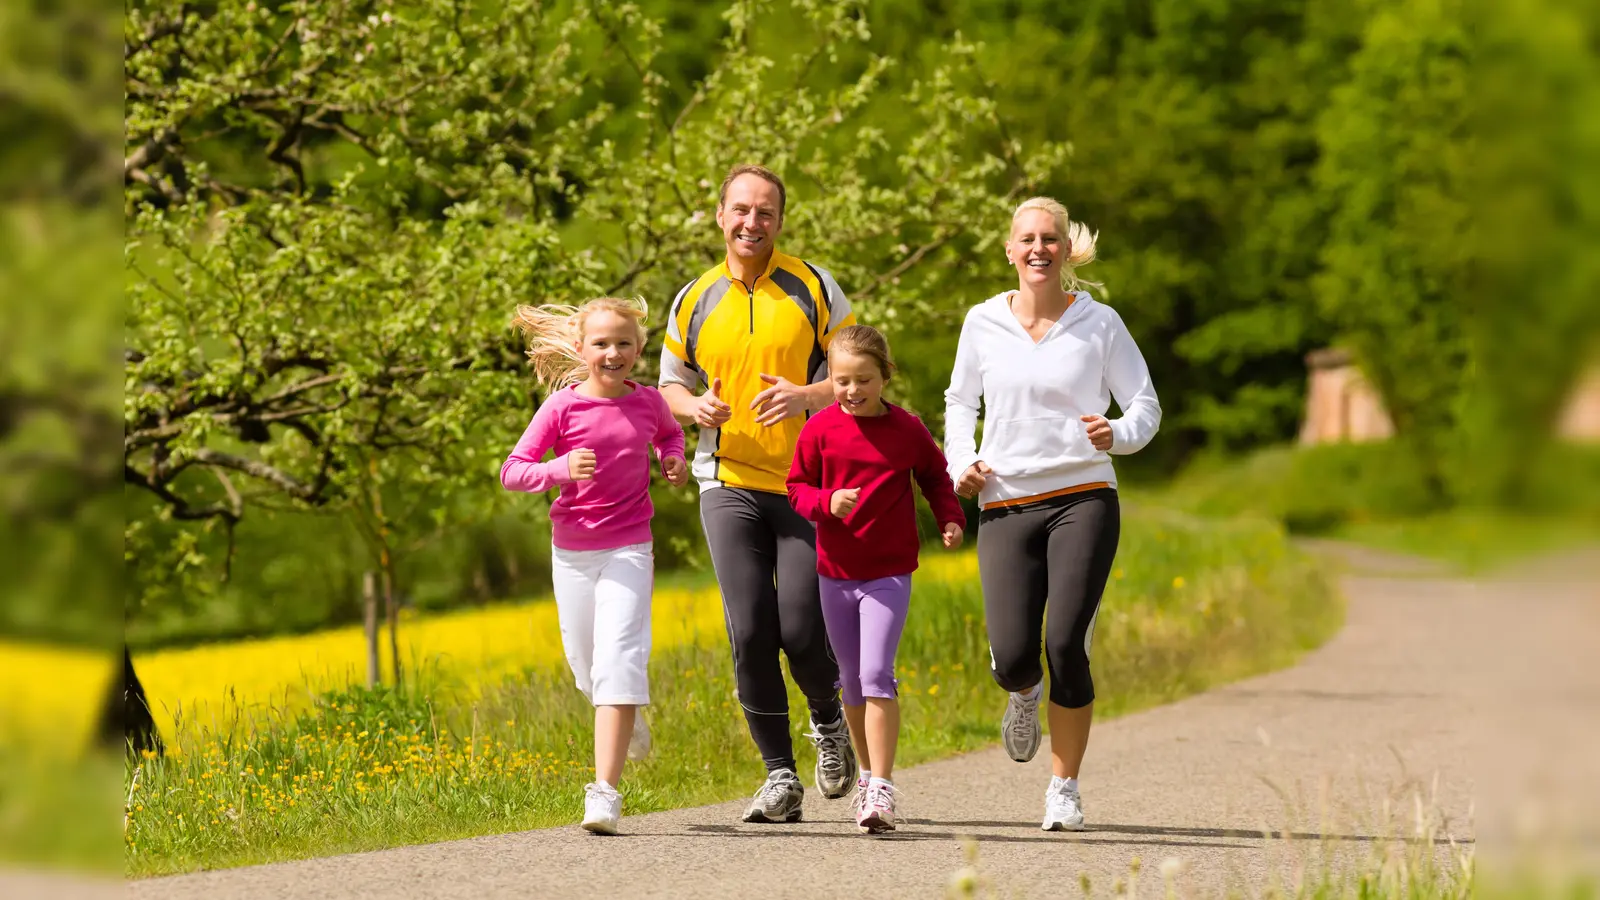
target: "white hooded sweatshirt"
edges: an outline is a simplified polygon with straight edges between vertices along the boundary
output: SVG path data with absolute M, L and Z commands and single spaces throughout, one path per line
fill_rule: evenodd
M 1144 447 L 1159 429 L 1161 410 L 1145 361 L 1117 311 L 1080 291 L 1059 321 L 1036 343 L 1008 307 L 1014 291 L 994 296 L 969 311 L 961 331 L 950 386 L 946 393 L 945 451 L 953 481 L 979 459 L 993 470 L 978 498 L 982 506 L 1026 499 L 1086 484 L 1103 482 L 1115 487 L 1116 476 L 1108 453 L 1093 448 L 1080 415 L 1106 415 L 1114 396 L 1124 415 L 1109 422 L 1114 438 L 1109 454 L 1130 454 Z M 975 447 L 974 433 L 982 400 L 985 425 L 981 447 Z

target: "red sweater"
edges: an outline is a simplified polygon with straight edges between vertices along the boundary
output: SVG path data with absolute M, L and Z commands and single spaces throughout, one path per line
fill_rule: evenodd
M 929 503 L 941 529 L 950 522 L 965 526 L 965 514 L 956 496 L 943 453 L 919 417 L 886 402 L 887 414 L 874 417 L 854 417 L 834 403 L 810 418 L 801 431 L 787 480 L 787 494 L 794 509 L 817 525 L 818 573 L 840 580 L 867 580 L 911 573 L 916 569 L 919 543 L 912 486 L 913 476 Z M 829 506 L 834 490 L 860 488 L 857 505 L 843 520 L 834 517 Z

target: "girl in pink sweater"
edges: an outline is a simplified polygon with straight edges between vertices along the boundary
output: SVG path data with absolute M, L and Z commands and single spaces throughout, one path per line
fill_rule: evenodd
M 626 756 L 638 758 L 648 751 L 649 739 L 639 708 L 649 703 L 647 669 L 650 646 L 650 603 L 653 581 L 650 481 L 652 447 L 668 482 L 679 487 L 687 482 L 683 432 L 656 389 L 627 380 L 645 340 L 643 303 L 602 297 L 577 308 L 560 306 L 520 307 L 514 320 L 529 342 L 528 354 L 538 379 L 554 387 L 501 469 L 501 483 L 509 490 L 541 493 L 559 486 L 559 497 L 551 504 L 553 585 L 564 649 L 578 687 L 595 706 L 595 782 L 587 785 L 583 828 L 595 833 L 616 834 L 623 800 L 617 789 Z M 541 461 L 553 449 L 554 460 Z

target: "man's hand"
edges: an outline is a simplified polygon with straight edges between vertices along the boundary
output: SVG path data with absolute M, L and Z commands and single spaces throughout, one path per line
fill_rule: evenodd
M 757 410 L 756 422 L 767 427 L 789 418 L 804 415 L 809 406 L 809 399 L 804 388 L 784 378 L 763 373 L 759 377 L 768 387 L 760 392 L 751 403 L 750 408 Z
M 959 524 L 953 523 L 949 523 L 944 526 L 942 533 L 943 544 L 946 549 L 956 549 L 961 545 L 964 535 L 964 529 Z
M 1107 451 L 1112 447 L 1113 439 L 1113 434 L 1109 423 L 1104 416 L 1096 415 L 1085 415 L 1080 417 L 1080 421 L 1086 423 L 1086 429 L 1088 437 L 1093 447 L 1099 451 Z
M 596 466 L 596 453 L 590 449 L 576 449 L 569 452 L 567 456 L 568 473 L 573 481 L 584 481 L 593 479 Z
M 860 488 L 837 490 L 830 497 L 830 511 L 834 517 L 842 520 L 856 507 L 859 498 Z
M 680 487 L 687 483 L 688 477 L 688 468 L 684 458 L 677 456 L 667 456 L 660 461 L 663 473 L 669 483 L 674 486 Z
M 691 417 L 694 422 L 703 428 L 719 428 L 731 418 L 731 408 L 719 398 L 722 387 L 722 379 L 714 378 L 709 390 L 698 398 Z
M 967 468 L 961 475 L 957 482 L 955 488 L 958 495 L 969 498 L 976 497 L 985 485 L 987 476 L 993 473 L 992 469 L 980 459 Z

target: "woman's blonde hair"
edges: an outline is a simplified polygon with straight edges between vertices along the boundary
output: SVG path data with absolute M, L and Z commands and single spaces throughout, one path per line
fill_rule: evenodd
M 828 349 L 829 356 L 839 350 L 872 359 L 877 365 L 885 381 L 892 379 L 895 366 L 891 358 L 887 341 L 880 331 L 870 326 L 857 324 L 839 329 L 834 335 Z
M 1014 231 L 1016 219 L 1024 212 L 1035 209 L 1045 211 L 1051 215 L 1058 231 L 1068 244 L 1068 253 L 1062 264 L 1061 275 L 1063 288 L 1070 291 L 1091 287 L 1104 290 L 1103 284 L 1079 278 L 1075 271 L 1076 267 L 1089 264 L 1096 259 L 1097 232 L 1091 232 L 1085 224 L 1071 220 L 1064 205 L 1052 198 L 1037 196 L 1023 201 L 1015 210 L 1012 217 L 1012 227 Z
M 522 334 L 528 345 L 526 352 L 537 379 L 553 387 L 560 388 L 583 381 L 587 378 L 588 368 L 577 349 L 584 337 L 587 318 L 597 312 L 610 312 L 634 320 L 640 351 L 648 336 L 644 323 L 648 307 L 642 298 L 629 299 L 602 297 L 589 300 L 578 306 L 554 304 L 518 307 L 512 323 Z

